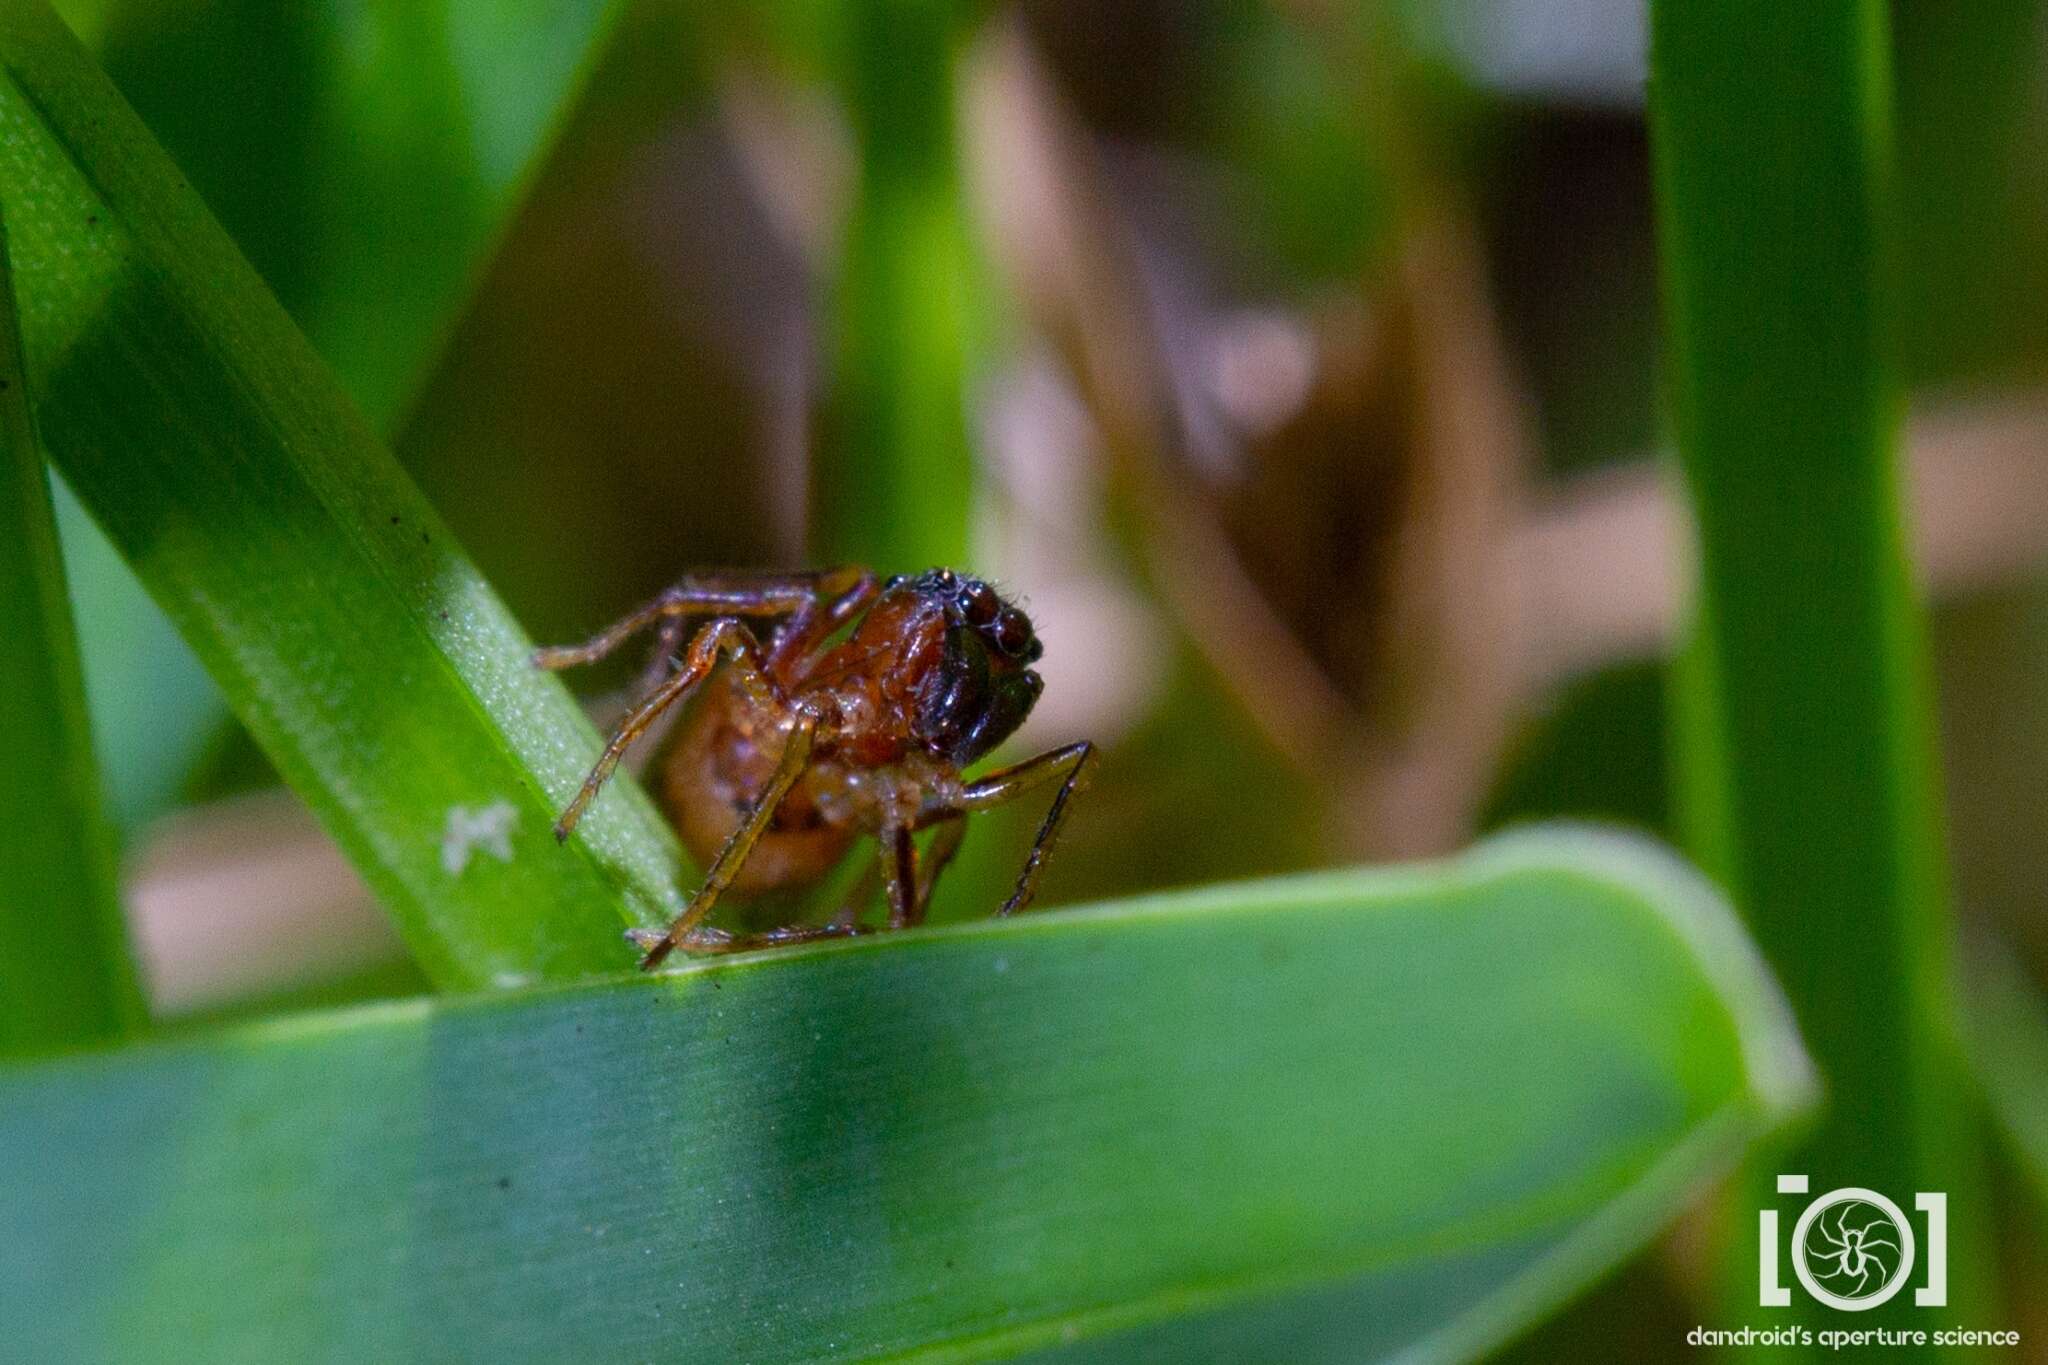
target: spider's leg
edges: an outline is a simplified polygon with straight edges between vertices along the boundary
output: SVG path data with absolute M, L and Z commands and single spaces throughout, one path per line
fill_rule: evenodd
M 880 856 L 865 860 L 861 873 L 827 924 L 850 929 L 857 928 L 860 917 L 871 905 L 880 887 L 883 873 Z
M 588 774 L 579 790 L 558 818 L 554 830 L 558 842 L 566 839 L 580 821 L 583 811 L 609 778 L 632 743 L 670 706 L 683 697 L 699 679 L 682 670 L 664 680 L 648 693 L 618 722 L 599 758 Z
M 779 673 L 791 663 L 813 652 L 848 622 L 865 610 L 879 593 L 879 585 L 873 573 L 854 565 L 817 573 L 813 599 L 791 618 L 770 646 L 770 663 Z
M 831 923 L 820 925 L 791 925 L 750 933 L 734 933 L 701 924 L 682 938 L 680 946 L 693 955 L 717 955 L 804 943 L 823 939 L 858 936 L 873 931 L 857 925 Z M 632 931 L 628 936 L 639 946 L 652 949 L 659 946 L 666 938 L 658 931 Z
M 909 922 L 913 926 L 922 924 L 926 919 L 936 881 L 957 853 L 966 832 L 966 820 L 962 817 L 943 821 L 918 860 L 916 882 Z
M 910 926 L 916 909 L 917 865 L 917 850 L 910 830 L 906 826 L 892 825 L 884 828 L 878 835 L 889 905 L 889 929 L 900 929 Z
M 595 765 L 555 826 L 556 840 L 564 842 L 579 822 L 586 807 L 610 777 L 628 748 L 661 714 L 710 674 L 721 656 L 731 657 L 748 687 L 771 704 L 787 705 L 779 687 L 761 666 L 759 645 L 743 622 L 729 616 L 712 622 L 697 633 L 677 671 L 651 691 L 620 720 Z
M 678 946 L 692 955 L 719 955 L 802 943 L 823 939 L 859 936 L 874 931 L 859 923 L 859 917 L 873 899 L 882 879 L 881 860 L 871 858 L 833 916 L 823 924 L 790 924 L 753 932 L 736 933 L 701 923 L 682 937 Z M 668 937 L 659 930 L 632 930 L 626 936 L 642 949 L 653 949 Z
M 604 658 L 637 633 L 658 622 L 669 623 L 690 617 L 719 615 L 752 618 L 771 618 L 800 615 L 823 598 L 839 598 L 867 575 L 861 569 L 847 568 L 813 572 L 764 574 L 741 572 L 690 574 L 640 608 L 579 645 L 536 649 L 532 661 L 541 668 L 560 669 L 591 663 Z M 664 642 L 679 637 L 664 629 Z
M 773 818 L 777 807 L 808 765 L 818 718 L 813 713 L 801 710 L 797 711 L 776 769 L 747 816 L 726 842 L 708 870 L 704 883 L 665 934 L 655 937 L 652 931 L 638 931 L 630 935 L 633 942 L 647 949 L 641 963 L 642 970 L 652 970 L 692 934 L 714 907 L 721 894 L 729 888 Z
M 643 694 L 659 686 L 676 662 L 676 656 L 688 633 L 689 623 L 688 618 L 674 617 L 663 621 L 658 629 L 656 645 L 642 673 L 639 686 Z
M 996 914 L 1006 916 L 1022 911 L 1033 897 L 1047 857 L 1063 823 L 1073 796 L 1086 785 L 1096 751 L 1091 741 L 1080 741 L 1001 769 L 967 785 L 954 805 L 924 814 L 919 822 L 927 825 L 956 813 L 965 814 L 987 810 L 1005 804 L 1057 778 L 1063 780 L 1041 824 L 1012 894 Z

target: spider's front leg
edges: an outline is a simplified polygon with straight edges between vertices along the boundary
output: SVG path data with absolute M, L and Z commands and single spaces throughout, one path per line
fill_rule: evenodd
M 918 860 L 912 908 L 908 923 L 912 926 L 922 924 L 927 917 L 936 881 L 957 853 L 965 833 L 965 816 L 942 823 Z
M 996 913 L 1004 917 L 1024 910 L 1034 896 L 1047 859 L 1068 814 L 1072 799 L 1087 783 L 1097 752 L 1092 741 L 1080 741 L 1036 756 L 967 783 L 956 800 L 921 811 L 916 825 L 925 827 L 942 822 L 962 823 L 967 815 L 1000 807 L 1055 780 L 1060 786 L 1041 824 L 1012 893 Z M 923 919 L 933 881 L 958 848 L 961 831 L 949 832 L 943 827 L 927 857 L 931 870 L 920 876 L 914 923 Z
M 706 875 L 706 879 L 683 912 L 671 924 L 665 933 L 649 930 L 629 931 L 628 938 L 646 951 L 641 963 L 642 970 L 652 970 L 678 947 L 684 946 L 715 906 L 721 895 L 734 883 L 744 863 L 770 825 L 781 802 L 807 768 L 819 719 L 813 711 L 795 707 L 786 742 L 774 773 L 738 828 L 729 836 Z
M 718 955 L 788 946 L 827 939 L 860 936 L 873 930 L 839 922 L 822 924 L 795 924 L 749 933 L 733 933 L 701 924 L 682 939 L 679 946 L 692 955 Z M 642 948 L 655 948 L 666 939 L 666 935 L 656 930 L 629 931 L 629 939 Z
M 859 923 L 860 917 L 883 883 L 882 859 L 868 859 L 855 884 L 832 917 L 823 924 L 791 924 L 749 933 L 735 933 L 700 923 L 681 939 L 679 946 L 686 952 L 698 955 L 717 955 L 797 944 L 825 939 L 861 936 L 875 931 Z M 668 936 L 660 930 L 633 930 L 627 937 L 643 949 L 652 949 Z

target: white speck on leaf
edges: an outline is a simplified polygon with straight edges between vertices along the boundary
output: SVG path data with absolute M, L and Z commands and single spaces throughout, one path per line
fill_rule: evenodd
M 451 876 L 460 876 L 470 863 L 474 850 L 481 848 L 502 862 L 510 862 L 513 856 L 510 838 L 518 820 L 518 811 L 510 802 L 501 800 L 473 811 L 460 805 L 450 808 L 441 846 L 443 868 Z
M 1006 973 L 1009 967 L 1008 962 L 1006 958 L 999 957 L 993 960 L 993 968 L 996 973 L 1001 974 Z

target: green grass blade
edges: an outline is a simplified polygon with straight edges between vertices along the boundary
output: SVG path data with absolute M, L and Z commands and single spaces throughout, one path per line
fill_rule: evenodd
M 1244 1360 L 1468 1355 L 1525 1324 L 1642 1242 L 1805 1097 L 1806 1067 L 1782 1004 L 1725 906 L 1675 860 L 1617 836 L 1551 830 L 1509 838 L 1448 864 L 1267 881 L 697 965 L 672 977 L 303 1018 L 0 1075 L 0 1168 L 35 1174 L 0 1186 L 0 1293 L 12 1304 L 9 1345 L 38 1360 L 982 1358 L 1098 1337 L 1121 1359 L 1156 1333 L 1200 1331 L 1244 1346 Z M 1248 1327 L 1282 1302 L 1292 1331 L 1262 1339 Z
M 388 432 L 408 403 L 624 7 L 619 0 L 407 0 L 403 3 L 345 4 L 327 0 L 280 6 L 268 0 L 221 0 L 201 6 L 165 6 L 150 0 L 123 0 L 105 20 L 101 59 L 108 73 L 377 427 Z
M 1817 1189 L 1860 1184 L 1903 1197 L 1917 1190 L 1949 1190 L 1960 1219 L 1972 1205 L 1968 1110 L 1955 1074 L 1947 917 L 1921 631 L 1904 556 L 1895 464 L 1898 397 L 1889 351 L 1887 33 L 1881 0 L 1704 6 L 1660 0 L 1652 6 L 1652 127 L 1667 333 L 1678 442 L 1699 536 L 1700 602 L 1678 717 L 1681 794 L 1699 832 L 1702 858 L 1730 890 L 1789 993 L 1830 1091 L 1828 1116 L 1786 1168 L 1809 1171 Z M 1951 1234 L 1952 1281 L 1963 1295 L 1989 1292 L 1974 1223 Z M 1904 1298 L 1869 1317 L 1912 1312 Z M 1754 1285 L 1754 1249 L 1739 1249 Z
M 100 782 L 87 725 L 77 654 L 45 467 L 31 416 L 4 231 L 0 226 L 0 493 L 0 739 L 0 1054 L 114 1037 L 140 1021 L 142 1010 L 116 892 L 112 854 L 100 804 Z
M 824 422 L 813 463 L 810 541 L 820 559 L 871 563 L 896 572 L 967 563 L 974 470 L 968 426 L 968 384 L 978 328 L 977 303 L 987 281 L 974 246 L 958 169 L 954 107 L 956 52 L 963 11 L 951 4 L 885 2 L 852 6 L 846 13 L 846 96 L 858 154 L 858 179 L 831 302 L 832 362 Z
M 30 372 L 45 442 L 69 481 L 194 647 L 264 748 L 371 880 L 429 977 L 451 987 L 579 975 L 620 961 L 619 921 L 657 922 L 677 906 L 675 844 L 643 798 L 624 785 L 570 849 L 556 848 L 548 827 L 595 751 L 595 737 L 566 691 L 527 666 L 527 641 L 300 335 L 67 31 L 39 4 L 0 8 L 0 200 L 9 219 Z M 450 850 L 445 839 L 467 817 L 502 822 L 508 841 Z
M 107 72 L 381 432 L 393 434 L 540 162 L 618 23 L 618 0 L 422 0 L 365 5 L 237 0 L 166 6 L 151 0 L 116 0 L 90 19 Z M 166 810 L 221 727 L 227 704 L 95 526 L 59 490 L 59 525 L 78 617 L 90 707 L 118 822 L 129 829 Z M 118 682 L 122 671 L 141 664 L 163 683 L 144 696 Z
M 225 699 L 192 651 L 61 477 L 51 479 L 57 526 L 85 681 L 88 713 L 106 787 L 108 813 L 119 841 L 179 804 L 189 778 L 206 753 L 218 743 L 229 714 Z M 151 679 L 147 689 L 132 685 L 136 676 Z

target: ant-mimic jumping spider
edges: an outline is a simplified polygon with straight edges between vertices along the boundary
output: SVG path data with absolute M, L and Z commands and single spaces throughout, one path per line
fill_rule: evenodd
M 716 953 L 867 932 L 858 919 L 880 880 L 886 888 L 891 929 L 922 923 L 938 876 L 958 849 L 967 816 L 1002 805 L 1053 780 L 1061 782 L 1001 916 L 1028 905 L 1073 796 L 1084 784 L 1096 751 L 1088 740 L 1067 745 L 969 781 L 962 772 L 1018 729 L 1043 689 L 1032 665 L 1043 652 L 1029 618 L 988 584 L 943 568 L 878 581 L 871 571 L 852 566 L 815 572 L 693 574 L 583 645 L 537 650 L 535 664 L 555 670 L 601 660 L 642 629 L 658 625 L 658 649 L 639 698 L 615 728 L 601 756 L 555 827 L 565 840 L 629 747 L 665 711 L 709 679 L 712 686 L 668 749 L 658 775 L 661 801 L 691 853 L 708 868 L 704 883 L 667 931 L 631 931 L 648 970 L 674 951 Z M 831 921 L 735 935 L 704 923 L 721 896 L 805 885 L 823 879 L 862 834 L 876 838 L 880 857 Z M 913 836 L 933 826 L 937 831 L 921 853 Z

